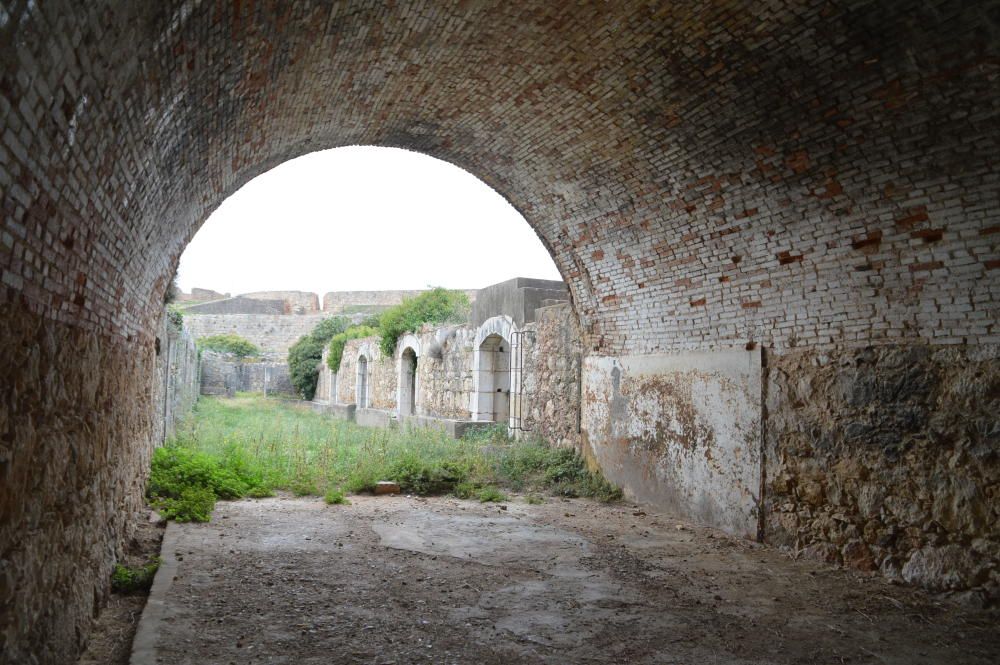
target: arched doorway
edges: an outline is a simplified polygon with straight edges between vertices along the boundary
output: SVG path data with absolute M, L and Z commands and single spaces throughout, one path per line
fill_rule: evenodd
M 476 396 L 478 400 L 478 420 L 486 420 L 498 423 L 508 423 L 510 410 L 510 343 L 498 334 L 490 334 L 479 346 L 476 351 L 479 358 L 479 390 Z
M 417 354 L 412 348 L 408 347 L 403 350 L 400 360 L 399 385 L 399 397 L 398 408 L 400 417 L 414 415 L 417 395 Z
M 358 357 L 357 368 L 356 399 L 356 405 L 358 409 L 368 408 L 368 361 L 366 356 L 362 355 Z

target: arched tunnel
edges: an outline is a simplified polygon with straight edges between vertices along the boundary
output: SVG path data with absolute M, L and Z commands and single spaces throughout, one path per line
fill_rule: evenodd
M 42 662 L 62 662 L 79 647 L 121 545 L 140 514 L 156 425 L 150 394 L 162 297 L 186 245 L 215 206 L 257 174 L 307 152 L 348 145 L 396 146 L 425 153 L 465 168 L 501 193 L 523 214 L 552 255 L 570 290 L 585 342 L 581 450 L 631 496 L 744 537 L 819 551 L 823 556 L 931 588 L 996 588 L 1000 581 L 1000 393 L 998 307 L 1000 300 L 1000 175 L 1000 14 L 986 2 L 581 2 L 232 2 L 192 0 L 138 3 L 5 0 L 0 7 L 0 378 L 0 649 Z

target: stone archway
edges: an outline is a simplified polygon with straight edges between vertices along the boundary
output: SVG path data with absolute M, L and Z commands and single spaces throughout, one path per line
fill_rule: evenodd
M 10 653 L 65 663 L 87 625 L 95 593 L 142 511 L 142 488 L 157 429 L 148 394 L 155 370 L 154 332 L 168 282 L 185 246 L 212 209 L 252 177 L 286 160 L 314 150 L 356 144 L 404 147 L 444 159 L 469 170 L 509 199 L 543 240 L 570 289 L 586 349 L 582 447 L 634 496 L 719 524 L 734 513 L 776 542 L 827 544 L 842 561 L 864 536 L 876 563 L 895 566 L 934 553 L 893 543 L 877 535 L 940 523 L 932 507 L 898 512 L 875 510 L 862 497 L 892 494 L 888 505 L 922 505 L 911 489 L 956 472 L 941 465 L 959 452 L 925 445 L 930 440 L 984 447 L 995 411 L 988 385 L 997 372 L 998 226 L 989 211 L 1000 208 L 995 180 L 997 89 L 989 64 L 1000 56 L 991 17 L 973 2 L 938 9 L 901 3 L 811 4 L 779 1 L 764 15 L 744 3 L 542 2 L 447 4 L 433 2 L 111 3 L 55 1 L 7 5 L 0 16 L 0 308 L 0 372 L 4 377 L 0 541 L 9 543 L 15 580 L 0 599 L 14 608 L 6 634 Z M 987 504 L 997 465 L 962 462 L 962 483 L 941 487 L 943 505 Z M 1000 533 L 977 522 L 955 521 L 947 546 L 982 540 L 982 561 L 1000 561 Z M 733 459 L 750 460 L 757 482 L 715 470 L 705 446 L 725 438 Z M 76 531 L 37 525 L 39 516 L 58 511 Z M 920 392 L 871 387 L 908 385 L 904 367 L 921 375 Z M 846 487 L 842 506 L 813 487 Z M 865 467 L 873 488 L 848 474 Z M 33 565 L 55 552 L 44 575 Z M 871 414 L 910 414 L 879 421 Z M 833 536 L 823 524 L 846 525 Z
M 510 413 L 511 367 L 511 348 L 513 333 L 517 329 L 510 317 L 503 315 L 490 318 L 478 327 L 473 345 L 473 391 L 470 408 L 473 420 L 486 421 L 509 424 Z
M 417 414 L 417 407 L 419 382 L 417 370 L 417 365 L 420 354 L 420 342 L 413 334 L 407 334 L 401 338 L 398 344 L 397 377 L 397 415 L 401 418 Z
M 368 365 L 368 358 L 363 354 L 358 357 L 356 375 L 356 408 L 361 409 L 368 408 L 370 403 L 369 398 L 369 385 L 370 375 Z

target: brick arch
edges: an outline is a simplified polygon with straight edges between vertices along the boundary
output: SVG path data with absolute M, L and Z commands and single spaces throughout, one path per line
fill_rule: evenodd
M 863 468 L 888 492 L 928 484 L 953 472 L 940 466 L 951 456 L 928 446 L 930 405 L 958 400 L 933 428 L 960 432 L 951 415 L 986 426 L 995 412 L 979 377 L 996 376 L 998 234 L 995 156 L 998 152 L 995 18 L 974 3 L 771 3 L 766 13 L 748 2 L 438 3 L 321 2 L 249 3 L 181 2 L 112 3 L 56 1 L 10 5 L 0 20 L 0 305 L 0 354 L 9 426 L 2 440 L 9 482 L 0 484 L 0 539 L 24 554 L 10 564 L 21 584 L 8 634 L 14 659 L 32 651 L 44 662 L 69 661 L 98 585 L 110 572 L 108 546 L 123 543 L 137 514 L 154 428 L 148 385 L 155 370 L 154 325 L 167 281 L 184 247 L 215 206 L 253 176 L 305 152 L 353 144 L 404 147 L 463 167 L 507 197 L 539 234 L 569 285 L 584 336 L 582 447 L 634 495 L 707 520 L 730 509 L 779 541 L 830 544 L 810 523 L 848 524 L 852 534 L 868 533 L 868 506 L 850 469 Z M 738 452 L 761 451 L 759 485 L 699 462 L 698 444 L 656 424 L 694 411 L 688 431 L 725 431 L 746 436 Z M 997 562 L 1000 534 L 954 519 L 955 542 L 986 539 L 984 559 Z M 85 537 L 29 528 L 35 516 L 59 509 Z M 963 483 L 981 493 L 997 482 L 995 464 L 963 466 Z M 913 552 L 877 544 L 866 544 L 874 561 L 903 570 Z M 30 578 L 31 562 L 62 551 L 46 578 Z M 821 489 L 847 487 L 843 512 Z M 909 526 L 898 514 L 879 524 L 887 532 Z M 948 382 L 975 388 L 963 402 Z M 914 464 L 894 464 L 902 447 Z M 712 505 L 731 493 L 740 505 Z M 914 524 L 938 520 L 929 508 Z M 97 488 L 82 500 L 75 487 Z

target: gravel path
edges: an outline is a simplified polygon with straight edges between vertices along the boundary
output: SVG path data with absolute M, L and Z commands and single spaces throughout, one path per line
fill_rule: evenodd
M 144 617 L 153 650 L 132 664 L 273 663 L 277 664 L 532 663 L 901 663 L 1000 663 L 998 613 L 960 608 L 917 592 L 808 561 L 795 561 L 781 553 L 627 504 L 606 506 L 587 501 L 551 499 L 540 506 L 516 500 L 502 506 L 442 498 L 352 497 L 352 506 L 328 506 L 317 500 L 282 498 L 219 503 L 211 524 L 175 525 L 163 552 L 171 579 L 159 580 Z

